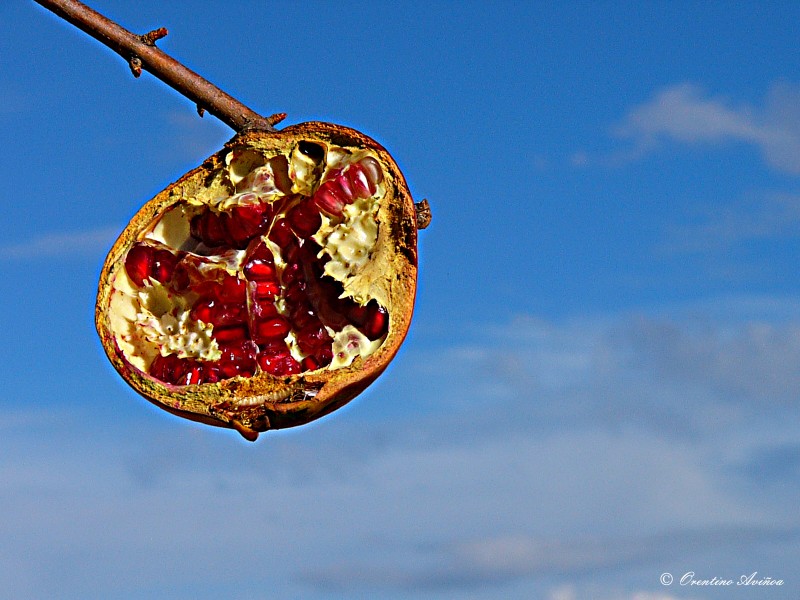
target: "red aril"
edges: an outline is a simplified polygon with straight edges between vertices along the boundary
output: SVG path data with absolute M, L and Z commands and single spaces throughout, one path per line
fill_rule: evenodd
M 368 304 L 366 308 L 366 313 L 364 317 L 363 325 L 359 329 L 371 340 L 376 340 L 383 336 L 386 332 L 389 323 L 388 314 L 385 308 L 373 301 Z
M 319 230 L 322 222 L 320 213 L 318 207 L 308 198 L 295 205 L 287 214 L 287 220 L 292 230 L 296 233 L 298 237 L 305 239 L 310 237 Z
M 246 299 L 247 286 L 244 280 L 234 276 L 224 275 L 217 292 L 217 297 L 221 302 L 243 304 Z
M 168 283 L 171 278 L 177 262 L 177 258 L 170 250 L 160 249 L 153 252 L 152 278 L 162 283 Z
M 153 260 L 153 248 L 144 244 L 135 244 L 128 253 L 125 260 L 125 268 L 128 275 L 133 283 L 138 286 L 142 286 L 145 280 L 151 276 L 151 271 Z
M 291 244 L 294 238 L 294 236 L 289 225 L 285 219 L 280 219 L 274 223 L 268 237 L 270 241 L 271 241 L 278 245 L 279 247 L 284 248 Z

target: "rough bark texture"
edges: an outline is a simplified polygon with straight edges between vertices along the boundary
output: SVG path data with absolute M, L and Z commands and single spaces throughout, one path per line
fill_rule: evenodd
M 115 51 L 127 61 L 133 74 L 138 77 L 142 70 L 147 71 L 195 103 L 201 116 L 206 111 L 218 118 L 237 132 L 253 129 L 268 131 L 275 131 L 273 126 L 282 116 L 263 117 L 183 65 L 156 47 L 155 41 L 167 35 L 167 30 L 162 28 L 140 35 L 136 35 L 76 0 L 35 0 L 35 1 Z

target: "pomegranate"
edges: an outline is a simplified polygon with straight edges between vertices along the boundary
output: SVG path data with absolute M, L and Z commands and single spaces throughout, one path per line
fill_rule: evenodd
M 398 350 L 410 324 L 416 287 L 417 213 L 403 177 L 391 156 L 376 142 L 354 130 L 326 123 L 305 123 L 276 131 L 246 131 L 233 138 L 223 149 L 156 196 L 135 215 L 112 248 L 101 273 L 95 321 L 105 350 L 114 367 L 135 390 L 165 410 L 200 422 L 237 429 L 246 439 L 255 440 L 259 432 L 304 424 L 337 409 L 357 395 L 385 369 Z

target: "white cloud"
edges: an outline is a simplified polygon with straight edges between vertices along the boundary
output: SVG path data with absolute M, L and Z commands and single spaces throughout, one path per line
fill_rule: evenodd
M 690 84 L 681 84 L 663 90 L 655 95 L 653 99 L 631 110 L 614 132 L 621 136 L 634 139 L 649 145 L 657 141 L 661 137 L 687 143 L 728 141 L 734 139 L 750 141 L 759 141 L 765 132 L 753 122 L 753 118 L 747 109 L 729 107 L 723 99 L 708 97 L 702 89 Z
M 239 441 L 235 434 L 155 416 L 142 402 L 141 419 L 98 419 L 97 407 L 88 404 L 5 413 L 0 440 L 0 499 L 0 574 L 15 573 L 9 594 L 19 597 L 218 597 L 234 587 L 243 595 L 319 598 L 375 592 L 382 597 L 560 598 L 657 599 L 658 575 L 697 556 L 728 566 L 745 556 L 779 573 L 775 555 L 797 560 L 796 482 L 767 488 L 761 475 L 752 486 L 743 484 L 765 464 L 790 479 L 792 471 L 774 469 L 774 462 L 800 444 L 795 424 L 800 408 L 790 403 L 800 363 L 800 310 L 796 304 L 761 301 L 724 308 L 725 319 L 698 316 L 699 308 L 642 316 L 613 316 L 560 323 L 525 317 L 504 326 L 479 328 L 477 341 L 403 359 L 386 380 L 347 409 L 301 431 L 267 434 L 255 446 Z M 402 406 L 392 419 L 363 419 L 363 409 Z M 409 380 L 421 398 L 409 401 Z M 653 590 L 635 578 L 644 571 Z M 587 590 L 620 590 L 603 596 Z M 131 394 L 114 402 L 138 402 Z
M 668 240 L 658 248 L 667 253 L 726 252 L 732 248 L 753 240 L 800 237 L 800 194 L 772 193 L 757 195 L 745 201 L 714 206 L 695 216 L 692 222 L 674 226 L 667 233 Z
M 547 598 L 547 600 L 575 600 L 577 599 L 575 587 L 571 585 L 562 585 L 549 591 Z
M 0 260 L 23 260 L 46 257 L 61 257 L 65 259 L 78 255 L 100 253 L 109 249 L 122 230 L 118 227 L 105 227 L 90 230 L 80 231 L 47 233 L 24 241 L 11 244 L 0 245 Z
M 560 586 L 549 591 L 547 600 L 658 600 L 679 600 L 678 596 L 662 592 L 641 591 L 629 592 L 612 591 L 599 589 L 595 587 L 580 587 L 570 584 Z M 689 600 L 695 598 L 694 596 L 689 597 L 681 595 L 680 600 Z
M 800 87 L 786 83 L 773 84 L 761 106 L 735 105 L 727 99 L 711 95 L 698 86 L 686 82 L 662 89 L 646 102 L 631 109 L 613 131 L 616 136 L 631 141 L 632 147 L 606 158 L 609 162 L 618 164 L 640 159 L 666 142 L 689 144 L 725 144 L 735 142 L 750 144 L 759 149 L 767 163 L 775 169 L 793 174 L 800 174 Z M 584 151 L 574 155 L 573 164 L 586 164 L 590 160 Z

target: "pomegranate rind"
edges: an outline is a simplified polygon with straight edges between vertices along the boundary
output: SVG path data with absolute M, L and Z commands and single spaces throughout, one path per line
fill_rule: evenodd
M 236 136 L 219 152 L 169 186 L 142 207 L 131 220 L 109 252 L 100 276 L 96 310 L 96 326 L 104 349 L 113 366 L 137 392 L 158 406 L 176 415 L 203 423 L 236 429 L 247 439 L 254 440 L 259 432 L 303 425 L 336 410 L 357 396 L 384 371 L 399 349 L 410 326 L 416 291 L 417 267 L 417 233 L 415 207 L 405 180 L 394 159 L 380 144 L 358 131 L 331 123 L 309 122 L 288 127 L 278 132 L 248 131 Z M 366 151 L 377 160 L 383 171 L 385 192 L 377 216 L 380 228 L 369 276 L 372 297 L 379 297 L 389 316 L 388 334 L 382 344 L 367 358 L 356 357 L 350 365 L 336 369 L 324 369 L 278 378 L 262 372 L 251 378 L 236 377 L 215 383 L 180 386 L 165 384 L 131 364 L 118 344 L 112 304 L 115 278 L 120 274 L 128 250 L 145 236 L 155 220 L 173 206 L 199 195 L 208 196 L 212 187 L 227 185 L 222 175 L 233 151 L 268 155 L 289 152 L 300 140 L 352 151 Z

